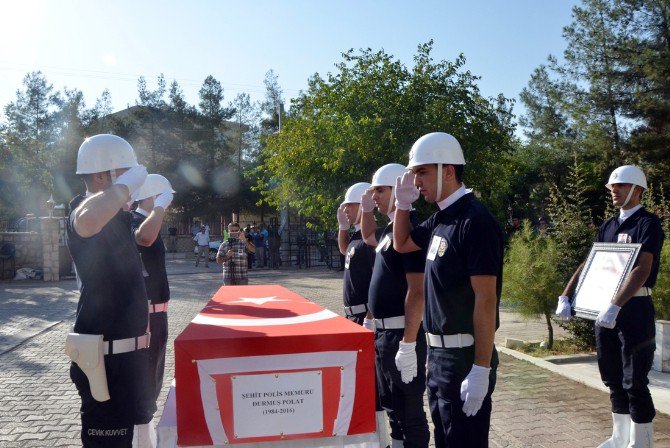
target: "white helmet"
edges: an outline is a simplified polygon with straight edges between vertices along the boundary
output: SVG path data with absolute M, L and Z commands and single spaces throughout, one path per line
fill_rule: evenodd
M 408 168 L 412 168 L 420 165 L 433 164 L 437 164 L 436 179 L 436 200 L 439 201 L 442 194 L 442 173 L 444 164 L 455 165 L 465 165 L 465 161 L 461 146 L 457 139 L 448 133 L 440 132 L 433 132 L 420 137 L 413 145 L 410 151 Z
M 374 173 L 371 184 L 371 187 L 384 186 L 391 186 L 391 193 L 389 197 L 388 209 L 389 213 L 393 208 L 395 201 L 395 189 L 396 179 L 404 174 L 408 170 L 405 166 L 395 163 L 388 164 L 381 167 Z
M 396 183 L 396 178 L 401 176 L 407 171 L 406 167 L 400 164 L 392 163 L 393 164 L 388 164 L 381 167 L 375 172 L 372 178 L 371 187 L 382 186 L 389 186 L 394 187 Z
M 172 188 L 168 179 L 159 174 L 149 174 L 141 188 L 133 195 L 133 200 L 141 200 L 155 196 L 169 190 L 173 193 L 177 193 Z
M 372 184 L 365 182 L 359 182 L 349 187 L 345 194 L 344 200 L 343 200 L 342 204 L 353 203 L 360 203 L 362 196 L 365 192 Z
M 410 151 L 408 168 L 426 164 L 440 164 L 465 165 L 465 160 L 461 147 L 457 139 L 451 135 L 443 132 L 433 132 L 420 137 L 413 145 Z
M 109 134 L 100 134 L 88 138 L 83 142 L 78 151 L 76 174 L 88 174 L 104 172 L 122 168 L 130 168 L 138 166 L 137 158 L 132 147 L 127 141 L 120 137 Z
M 632 184 L 647 189 L 646 177 L 641 169 L 632 165 L 625 165 L 617 168 L 611 173 L 606 187 L 611 190 L 612 188 L 612 184 Z

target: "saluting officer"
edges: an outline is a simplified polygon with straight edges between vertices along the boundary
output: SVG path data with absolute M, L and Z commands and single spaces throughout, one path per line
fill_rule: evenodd
M 174 192 L 167 178 L 159 174 L 149 174 L 143 185 L 134 195 L 133 199 L 139 201 L 137 209 L 132 212 L 132 221 L 131 225 L 141 258 L 149 308 L 149 318 L 150 344 L 148 349 L 149 357 L 149 381 L 144 413 L 152 418 L 157 408 L 156 402 L 161 391 L 163 382 L 168 331 L 168 318 L 167 314 L 170 292 L 165 263 L 165 247 L 160 232 L 166 211 L 172 201 Z M 139 448 L 156 446 L 156 434 L 150 423 L 135 428 L 137 444 Z
M 623 243 L 640 243 L 642 247 L 634 266 L 610 304 L 598 314 L 595 327 L 599 370 L 604 384 L 609 387 L 613 422 L 613 432 L 611 437 L 598 447 L 602 448 L 613 448 L 626 447 L 645 448 L 653 446 L 653 434 L 652 421 L 655 415 L 654 405 L 647 385 L 655 348 L 655 313 L 650 289 L 656 284 L 664 235 L 660 220 L 656 215 L 647 211 L 640 203 L 642 194 L 647 187 L 646 177 L 639 167 L 626 165 L 617 168 L 612 172 L 606 185 L 610 191 L 613 204 L 620 208 L 618 216 L 610 218 L 601 225 L 596 238 L 596 242 Z M 570 299 L 576 288 L 584 262 L 572 277 L 559 300 L 557 312 L 563 319 L 569 319 L 571 315 Z
M 337 211 L 337 216 L 339 228 L 338 237 L 338 246 L 341 253 L 345 256 L 343 290 L 343 300 L 346 318 L 363 326 L 368 312 L 368 294 L 375 257 L 375 250 L 363 241 L 361 234 L 361 219 L 362 209 L 360 205 L 361 197 L 371 185 L 366 182 L 361 182 L 353 185 L 346 191 L 344 200 Z M 376 418 L 377 432 L 381 448 L 385 448 L 390 443 L 386 423 L 385 413 L 380 403 L 378 394 L 376 391 Z M 368 320 L 367 328 L 374 331 L 372 320 Z M 354 232 L 350 237 L 349 230 L 353 224 Z
M 428 250 L 425 260 L 425 303 L 424 326 L 429 344 L 427 385 L 430 410 L 434 425 L 434 439 L 437 447 L 487 447 L 491 409 L 491 395 L 495 387 L 498 358 L 494 345 L 494 334 L 499 325 L 498 309 L 502 284 L 503 246 L 502 232 L 496 220 L 462 183 L 462 175 L 465 162 L 460 143 L 452 136 L 442 132 L 426 134 L 416 141 L 410 152 L 409 163 L 410 172 L 397 179 L 396 192 L 396 216 L 394 230 L 394 246 L 400 253 L 417 253 L 419 249 Z M 440 210 L 414 229 L 410 228 L 409 209 L 421 193 L 428 203 L 437 203 Z
M 426 341 L 421 325 L 423 302 L 423 277 L 425 253 L 399 254 L 392 243 L 395 211 L 394 198 L 395 179 L 407 169 L 401 164 L 387 164 L 378 169 L 372 179 L 371 186 L 361 198 L 362 214 L 362 232 L 365 243 L 376 248 L 376 256 L 369 291 L 368 305 L 375 329 L 375 360 L 380 401 L 388 416 L 391 429 L 391 447 L 428 447 L 430 436 L 423 401 L 425 382 Z M 389 216 L 390 222 L 380 234 L 376 234 L 377 226 L 372 213 L 376 205 L 379 212 Z
M 131 214 L 122 210 L 135 191 L 141 187 L 147 176 L 146 168 L 138 164 L 132 147 L 123 138 L 103 133 L 86 139 L 79 148 L 77 162 L 77 174 L 82 175 L 87 191 L 70 202 L 71 211 L 67 225 L 67 245 L 74 262 L 80 287 L 80 294 L 74 326 L 74 333 L 68 336 L 66 351 L 72 360 L 70 375 L 81 397 L 82 442 L 84 447 L 130 447 L 133 436 L 133 425 L 149 423 L 140 406 L 148 380 L 147 349 L 149 344 L 147 296 L 137 247 L 131 233 Z
M 370 186 L 368 182 L 361 182 L 353 185 L 346 191 L 344 200 L 337 211 L 337 216 L 339 228 L 338 237 L 338 248 L 345 257 L 343 291 L 343 299 L 346 318 L 362 325 L 369 309 L 367 305 L 369 288 L 375 256 L 375 251 L 363 241 L 360 228 L 361 210 L 360 205 L 361 197 Z M 349 230 L 354 225 L 354 232 L 350 237 Z

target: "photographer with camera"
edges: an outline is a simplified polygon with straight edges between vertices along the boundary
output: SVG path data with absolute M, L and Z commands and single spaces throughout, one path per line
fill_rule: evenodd
M 254 244 L 250 242 L 240 230 L 240 225 L 236 222 L 231 222 L 228 226 L 229 236 L 227 240 L 222 242 L 218 250 L 216 258 L 216 262 L 223 265 L 223 285 L 248 285 L 248 275 L 247 254 L 255 252 Z

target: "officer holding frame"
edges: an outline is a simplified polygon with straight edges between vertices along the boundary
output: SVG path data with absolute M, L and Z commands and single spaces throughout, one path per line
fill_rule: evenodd
M 502 283 L 503 247 L 502 231 L 494 218 L 462 183 L 462 175 L 465 162 L 460 145 L 454 137 L 445 133 L 437 132 L 422 136 L 411 148 L 408 168 L 412 170 L 396 180 L 396 214 L 393 232 L 394 248 L 403 254 L 426 249 L 424 290 L 425 306 L 423 323 L 428 341 L 428 360 L 427 389 L 436 446 L 462 448 L 488 446 L 491 408 L 491 395 L 495 386 L 498 357 L 494 345 L 495 331 L 499 325 L 498 310 Z M 437 203 L 440 210 L 414 229 L 410 229 L 409 210 L 412 202 L 418 199 L 420 193 L 428 203 Z
M 664 234 L 658 217 L 644 209 L 640 202 L 643 191 L 647 188 L 646 176 L 637 166 L 626 165 L 615 169 L 611 174 L 606 186 L 610 191 L 613 204 L 620 209 L 618 216 L 610 218 L 600 226 L 596 242 L 625 243 L 641 243 L 642 247 L 635 264 L 609 305 L 598 314 L 595 327 L 599 369 L 603 382 L 609 387 L 613 425 L 612 436 L 599 446 L 599 448 L 653 447 L 653 432 L 652 421 L 655 415 L 654 405 L 647 385 L 655 348 L 655 315 L 651 292 L 658 274 L 660 255 L 664 239 Z M 582 263 L 573 275 L 559 300 L 556 314 L 567 320 L 572 316 L 570 298 L 574 294 L 584 263 Z

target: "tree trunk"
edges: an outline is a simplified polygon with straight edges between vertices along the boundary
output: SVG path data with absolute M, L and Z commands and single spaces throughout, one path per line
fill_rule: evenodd
M 554 341 L 553 328 L 551 318 L 551 313 L 550 313 L 545 312 L 545 317 L 547 325 L 548 335 L 547 347 L 548 351 L 553 349 Z

